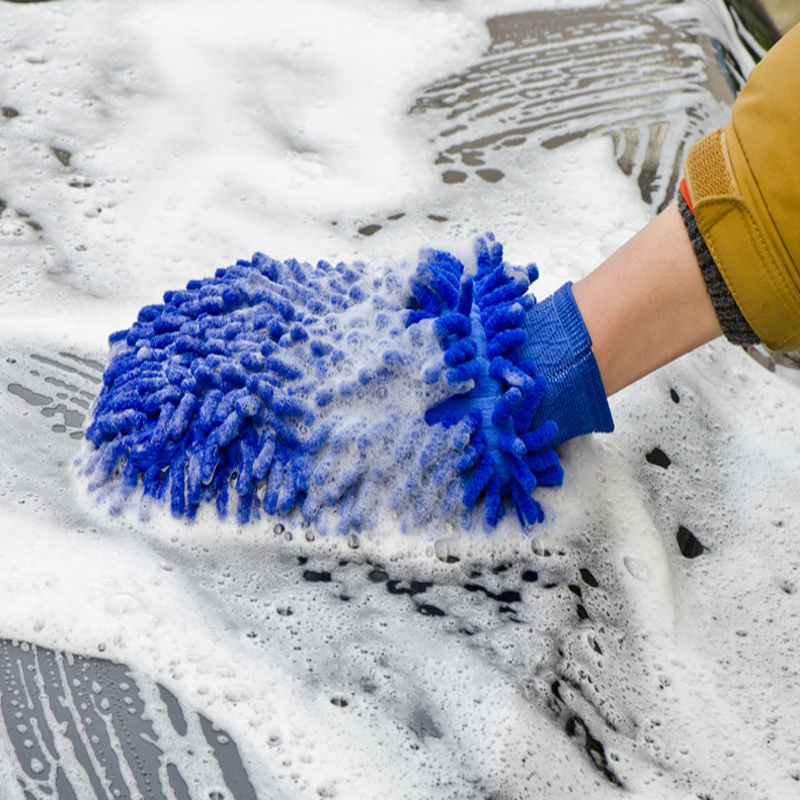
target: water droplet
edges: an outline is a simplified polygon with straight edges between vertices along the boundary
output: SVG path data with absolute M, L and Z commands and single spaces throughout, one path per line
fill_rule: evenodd
M 660 448 L 656 447 L 645 455 L 647 462 L 656 466 L 666 469 L 672 464 L 671 460 Z
M 387 572 L 381 569 L 376 568 L 370 571 L 367 576 L 368 580 L 372 583 L 383 583 L 388 581 L 389 577 Z
M 118 615 L 129 614 L 135 613 L 144 609 L 144 604 L 136 597 L 130 594 L 124 593 L 120 593 L 109 597 L 105 604 L 105 609 L 110 613 Z
M 490 183 L 495 183 L 499 181 L 504 177 L 504 173 L 502 171 L 495 169 L 488 168 L 486 169 L 482 169 L 476 170 L 476 174 L 484 180 Z
M 455 548 L 455 543 L 453 539 L 449 538 L 439 538 L 434 543 L 434 553 L 437 559 L 445 563 L 457 563 L 461 559 L 453 552 Z
M 692 559 L 706 552 L 709 549 L 701 543 L 690 530 L 681 525 L 676 535 L 677 541 L 681 552 L 684 557 L 688 559 Z
M 352 533 L 347 536 L 346 542 L 349 548 L 354 549 L 358 549 L 360 545 L 359 537 L 356 534 Z
M 551 550 L 544 546 L 544 544 L 535 540 L 531 541 L 531 548 L 533 553 L 538 556 L 547 557 L 551 556 Z
M 599 585 L 596 579 L 591 572 L 587 569 L 581 567 L 580 572 L 581 578 L 585 584 L 596 589 Z
M 273 530 L 276 535 L 278 535 L 282 534 L 285 530 L 285 526 L 280 523 L 276 523 L 273 529 Z
M 467 174 L 459 170 L 446 170 L 442 175 L 443 181 L 447 184 L 453 184 L 462 183 L 467 180 Z
M 240 685 L 229 686 L 225 691 L 225 698 L 231 702 L 243 702 L 249 700 L 253 694 L 245 687 Z
M 305 533 L 305 537 L 306 541 L 311 542 L 315 541 L 315 535 L 313 531 L 309 529 Z
M 647 563 L 635 557 L 629 556 L 625 556 L 623 560 L 625 566 L 628 572 L 637 580 L 644 582 L 648 581 L 650 577 L 650 570 Z

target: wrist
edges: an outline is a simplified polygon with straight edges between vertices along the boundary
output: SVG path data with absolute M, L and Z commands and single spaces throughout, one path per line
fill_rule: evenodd
M 676 358 L 719 336 L 722 332 L 700 271 L 677 205 L 673 203 L 595 270 L 573 286 L 574 297 L 593 343 L 593 350 L 606 392 L 609 396 Z
M 534 362 L 538 374 L 547 380 L 547 389 L 535 418 L 552 419 L 559 429 L 551 444 L 555 445 L 574 437 L 592 432 L 610 432 L 615 428 L 607 400 L 602 378 L 592 350 L 592 341 L 572 292 L 572 285 L 568 283 L 529 311 L 525 319 L 526 342 L 520 349 L 521 358 Z

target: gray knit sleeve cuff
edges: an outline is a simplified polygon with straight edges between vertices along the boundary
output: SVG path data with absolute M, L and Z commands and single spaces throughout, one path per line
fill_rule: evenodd
M 678 195 L 679 208 L 696 256 L 700 269 L 722 330 L 727 339 L 734 344 L 746 346 L 758 343 L 759 338 L 745 319 L 731 294 L 699 230 L 694 216 L 682 195 Z

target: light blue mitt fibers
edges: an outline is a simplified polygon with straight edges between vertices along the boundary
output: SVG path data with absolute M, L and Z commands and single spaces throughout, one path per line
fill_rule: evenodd
M 201 503 L 214 502 L 222 518 L 233 505 L 240 524 L 267 515 L 299 515 L 322 532 L 368 529 L 389 513 L 397 515 L 404 529 L 450 521 L 471 529 L 479 514 L 487 530 L 494 528 L 511 507 L 523 527 L 543 520 L 542 508 L 530 495 L 538 485 L 561 485 L 563 473 L 552 446 L 557 424 L 536 416 L 547 384 L 532 362 L 521 357 L 525 318 L 537 301 L 527 292 L 537 268 L 512 268 L 503 261 L 501 245 L 489 234 L 475 241 L 477 274 L 466 276 L 464 265 L 448 252 L 423 250 L 418 265 L 371 275 L 365 265 L 280 263 L 261 254 L 165 295 L 163 305 L 144 306 L 133 326 L 110 336 L 111 355 L 78 468 L 90 486 L 117 511 L 141 484 L 144 496 L 169 502 L 173 515 L 193 519 Z

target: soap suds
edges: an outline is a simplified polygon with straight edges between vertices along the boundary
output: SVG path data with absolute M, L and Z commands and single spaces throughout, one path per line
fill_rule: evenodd
M 166 754 L 154 779 L 180 797 L 177 772 L 198 797 L 226 793 L 222 751 L 233 742 L 256 797 L 618 797 L 621 786 L 633 797 L 785 797 L 797 792 L 798 738 L 799 489 L 800 381 L 784 369 L 770 375 L 738 349 L 715 342 L 612 398 L 617 432 L 564 445 L 565 486 L 541 493 L 549 521 L 526 536 L 505 523 L 489 538 L 450 531 L 404 535 L 389 517 L 372 533 L 344 539 L 270 519 L 240 527 L 203 508 L 191 527 L 156 510 L 144 521 L 134 509 L 110 518 L 70 478 L 80 432 L 108 355 L 107 338 L 164 293 L 259 250 L 279 259 L 363 261 L 375 271 L 429 244 L 455 248 L 492 228 L 512 263 L 539 263 L 538 296 L 586 273 L 654 215 L 637 180 L 646 152 L 638 149 L 630 177 L 620 165 L 627 141 L 599 131 L 549 150 L 534 142 L 503 148 L 483 167 L 503 172 L 502 180 L 443 181 L 440 154 L 446 108 L 409 113 L 426 91 L 482 62 L 491 44 L 486 18 L 520 12 L 571 11 L 585 4 L 415 0 L 387 3 L 292 1 L 234 5 L 143 2 L 111 6 L 79 1 L 0 5 L 0 258 L 4 266 L 0 369 L 0 638 L 13 672 L 32 651 L 61 664 L 115 663 L 132 675 L 126 691 Z M 722 5 L 700 1 L 678 6 L 650 4 L 641 15 L 726 41 L 745 72 L 749 66 Z M 0 734 L 0 775 L 14 800 L 55 786 L 46 749 L 22 763 L 10 738 Z M 686 32 L 687 82 L 717 69 Z M 702 126 L 724 122 L 726 105 L 705 94 Z M 706 549 L 693 559 L 682 554 L 676 536 L 683 527 Z M 84 768 L 67 754 L 62 763 L 77 791 L 89 785 Z M 188 758 L 177 707 L 205 768 Z M 87 683 L 102 717 L 105 684 Z M 671 460 L 667 470 L 646 460 L 656 447 Z M 124 748 L 116 726 L 107 724 L 110 751 Z

